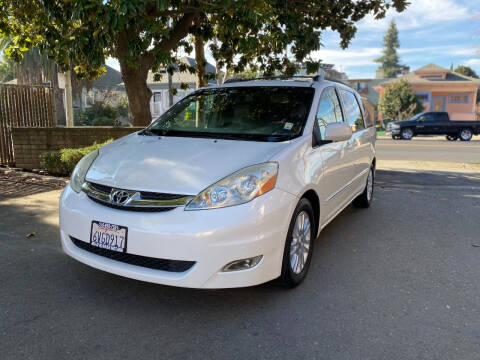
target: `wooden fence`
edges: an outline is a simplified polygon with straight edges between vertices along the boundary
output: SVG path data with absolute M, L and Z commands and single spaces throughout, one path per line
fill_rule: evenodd
M 55 119 L 53 102 L 53 91 L 50 87 L 44 86 L 20 85 L 12 85 L 0 84 L 0 163 L 10 165 L 14 165 L 14 159 L 13 146 L 11 132 L 11 127 L 53 127 L 55 123 Z

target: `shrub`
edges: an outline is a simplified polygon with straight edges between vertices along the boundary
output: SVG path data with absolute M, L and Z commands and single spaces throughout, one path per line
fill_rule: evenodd
M 82 157 L 90 152 L 103 146 L 113 141 L 113 138 L 103 143 L 97 144 L 96 141 L 93 145 L 86 147 L 73 149 L 71 148 L 66 148 L 55 151 L 44 153 L 40 155 L 42 168 L 46 170 L 48 173 L 56 175 L 67 176 L 71 174 L 78 162 Z
M 97 117 L 99 118 L 95 118 L 92 122 L 92 126 L 118 126 L 119 124 L 119 122 L 114 119 L 113 119 L 106 117 Z
M 102 118 L 106 118 L 114 120 L 114 119 L 118 118 L 119 114 L 117 110 L 110 105 L 106 104 L 102 102 L 95 102 L 92 106 L 88 108 L 83 112 L 79 112 L 74 115 L 74 126 L 92 126 L 95 119 Z

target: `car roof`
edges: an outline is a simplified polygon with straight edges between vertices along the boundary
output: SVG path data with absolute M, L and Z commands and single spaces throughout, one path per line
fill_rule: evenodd
M 251 80 L 243 80 L 227 82 L 222 85 L 215 85 L 207 87 L 209 88 L 236 87 L 301 87 L 323 88 L 323 87 L 335 85 L 340 87 L 347 88 L 353 90 L 350 86 L 341 82 L 326 80 L 297 79 L 272 80 L 260 79 L 253 79 Z

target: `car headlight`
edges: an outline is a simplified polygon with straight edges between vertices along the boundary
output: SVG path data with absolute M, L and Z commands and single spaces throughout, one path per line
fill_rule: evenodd
M 85 178 L 87 172 L 93 162 L 99 153 L 98 149 L 89 153 L 82 158 L 77 164 L 73 172 L 72 173 L 70 181 L 70 185 L 73 190 L 78 193 L 81 191 Z
M 276 182 L 278 171 L 278 164 L 274 162 L 269 162 L 246 167 L 230 175 L 205 189 L 187 204 L 184 210 L 195 210 L 221 208 L 245 203 L 273 189 Z
M 397 129 L 401 127 L 397 124 L 390 124 L 391 129 Z

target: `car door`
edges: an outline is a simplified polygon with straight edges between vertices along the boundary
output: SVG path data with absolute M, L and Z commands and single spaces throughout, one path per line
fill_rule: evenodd
M 318 104 L 314 126 L 314 139 L 316 139 L 307 157 L 307 168 L 313 172 L 318 172 L 312 176 L 317 182 L 316 189 L 322 203 L 321 222 L 323 224 L 329 221 L 340 209 L 345 200 L 345 189 L 349 180 L 348 171 L 348 165 L 344 157 L 346 141 L 334 142 L 325 142 L 325 130 L 329 123 L 343 122 L 343 116 L 339 99 L 335 88 L 332 86 L 324 89 L 321 94 Z M 317 166 L 320 162 L 321 166 Z
M 366 128 L 364 119 L 358 99 L 353 92 L 344 88 L 340 88 L 339 91 L 342 103 L 345 120 L 349 125 L 352 130 L 352 136 L 347 142 L 345 149 L 345 160 L 348 165 L 348 170 L 349 188 L 346 192 L 350 194 L 348 201 L 353 197 L 356 196 L 359 189 L 365 187 L 367 173 L 370 166 L 371 142 L 370 136 Z
M 424 135 L 433 134 L 435 133 L 435 119 L 433 113 L 425 113 L 417 119 L 417 123 L 416 124 L 415 129 L 416 134 Z

